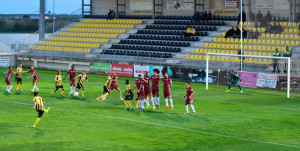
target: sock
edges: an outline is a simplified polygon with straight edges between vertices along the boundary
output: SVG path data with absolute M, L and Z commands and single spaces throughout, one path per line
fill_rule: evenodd
M 149 103 L 149 98 L 148 96 L 146 102 L 147 106 L 151 105 Z
M 36 88 L 36 86 L 34 85 L 32 90 L 33 92 Z
M 194 114 L 195 113 L 195 109 L 193 105 L 191 103 L 191 107 Z
M 6 89 L 7 92 L 9 87 L 9 86 L 7 84 Z
M 83 98 L 85 96 L 84 91 L 85 90 L 81 90 L 82 96 Z
M 152 97 L 151 99 L 153 107 L 155 105 L 154 102 L 154 98 Z
M 51 95 L 53 95 L 55 92 L 56 91 L 52 91 Z
M 71 85 L 70 87 L 70 92 L 74 91 L 73 90 L 73 87 Z
M 102 97 L 104 98 L 102 99 L 106 99 L 106 98 L 109 94 L 110 93 L 106 93 L 101 96 Z
M 19 84 L 17 84 L 16 89 L 17 90 L 19 90 Z
M 119 93 L 120 99 L 122 99 L 122 95 L 123 94 Z
M 241 92 L 242 90 L 242 89 L 240 85 L 238 85 L 238 86 L 240 90 Z
M 10 85 L 8 90 L 10 91 L 12 89 L 12 85 Z
M 64 90 L 62 90 L 61 93 L 62 96 L 64 94 Z
M 160 104 L 160 97 L 157 97 L 157 100 L 159 106 Z
M 135 105 L 136 108 L 139 108 L 139 102 L 140 101 L 136 100 Z
M 74 90 L 69 93 L 72 94 L 77 91 L 75 90 Z
M 35 84 L 34 89 L 36 89 L 38 91 L 39 90 L 37 86 Z
M 19 84 L 18 90 L 20 90 L 22 86 L 22 84 Z
M 228 85 L 228 90 L 230 90 L 231 86 L 232 85 Z
M 187 104 L 185 107 L 186 111 L 186 113 L 189 113 L 189 109 Z
M 173 102 L 171 97 L 170 102 L 171 106 L 173 106 Z
M 166 106 L 170 106 L 168 104 L 168 99 L 166 98 L 165 100 Z
M 35 126 L 39 123 L 40 119 L 38 116 L 37 118 L 34 125 Z
M 154 97 L 155 104 L 158 105 L 157 101 L 157 97 Z
M 76 88 L 74 85 L 72 89 L 74 91 Z

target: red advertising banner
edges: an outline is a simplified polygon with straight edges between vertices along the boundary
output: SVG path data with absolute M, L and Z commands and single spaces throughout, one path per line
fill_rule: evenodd
M 134 69 L 134 65 L 120 64 L 112 64 L 111 67 L 111 71 L 116 71 L 117 75 L 120 76 L 129 77 L 133 77 Z

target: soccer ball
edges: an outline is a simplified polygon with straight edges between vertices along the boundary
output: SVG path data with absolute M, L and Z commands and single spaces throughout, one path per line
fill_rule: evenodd
M 76 97 L 80 94 L 78 92 L 74 92 L 73 95 L 74 96 Z

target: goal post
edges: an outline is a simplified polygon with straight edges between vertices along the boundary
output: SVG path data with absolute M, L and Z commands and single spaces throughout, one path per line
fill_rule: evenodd
M 290 57 L 279 57 L 267 56 L 263 56 L 245 55 L 232 54 L 216 53 L 207 53 L 206 56 L 206 90 L 208 90 L 209 78 L 209 72 L 208 72 L 210 67 L 209 66 L 210 58 L 213 56 L 233 57 L 236 62 L 240 62 L 235 60 L 237 59 L 252 58 L 268 59 L 272 59 L 285 60 L 287 63 L 287 98 L 290 98 L 290 88 L 291 66 L 291 61 Z M 242 62 L 241 64 L 241 70 L 242 68 Z

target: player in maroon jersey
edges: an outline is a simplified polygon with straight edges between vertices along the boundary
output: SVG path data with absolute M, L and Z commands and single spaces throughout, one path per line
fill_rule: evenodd
M 160 106 L 160 103 L 159 90 L 160 76 L 158 75 L 160 71 L 158 69 L 154 69 L 153 72 L 155 73 L 151 76 L 152 86 L 152 95 L 154 98 L 155 103 L 157 108 L 161 107 Z
M 6 92 L 9 93 L 10 93 L 11 90 L 13 85 L 12 81 L 10 79 L 12 74 L 14 74 L 16 73 L 12 71 L 12 67 L 10 65 L 6 74 L 5 81 L 7 86 L 6 87 Z
M 170 78 L 168 73 L 166 71 L 165 76 L 163 79 L 164 92 L 164 96 L 166 105 L 165 110 L 169 108 L 170 107 L 168 103 L 168 99 L 170 100 L 171 110 L 173 110 L 173 103 L 171 95 L 171 91 L 170 90 L 172 86 L 172 82 L 171 78 Z
M 75 90 L 76 82 L 76 75 L 77 71 L 75 70 L 75 66 L 74 63 L 71 67 L 71 68 L 67 73 L 64 78 L 64 81 L 69 74 L 70 74 L 69 81 L 70 79 L 70 92 L 74 91 Z
M 150 87 L 150 78 L 148 74 L 148 71 L 144 71 L 144 75 L 143 79 L 144 83 L 144 91 L 147 107 L 148 110 L 150 107 L 149 98 L 151 98 L 152 102 L 153 109 L 155 109 L 155 106 L 153 98 L 151 94 Z
M 114 72 L 113 70 L 112 75 L 110 75 L 112 79 L 112 82 L 110 86 L 110 90 L 116 89 L 119 93 L 120 98 L 123 102 L 123 100 L 120 88 L 119 87 L 117 84 L 118 75 L 117 75 L 115 70 Z
M 192 109 L 193 113 L 193 114 L 197 114 L 196 113 L 195 109 L 193 105 L 194 93 L 195 93 L 193 89 L 193 88 L 190 87 L 190 83 L 188 82 L 186 82 L 186 87 L 187 91 L 185 96 L 183 97 L 186 98 L 185 104 L 186 114 L 189 114 L 189 109 L 188 107 L 189 103 Z
M 31 70 L 26 72 L 24 73 L 26 73 L 30 72 L 32 77 L 33 77 L 33 89 L 30 91 L 35 92 L 35 90 L 39 91 L 38 87 L 36 86 L 39 79 L 39 77 L 34 67 L 35 66 L 31 66 Z
M 145 95 L 144 94 L 144 80 L 143 80 L 141 75 L 139 73 L 138 77 L 135 82 L 135 88 L 137 88 L 137 100 L 139 104 L 139 108 L 142 112 L 144 108 Z M 137 105 L 136 106 L 137 108 Z

